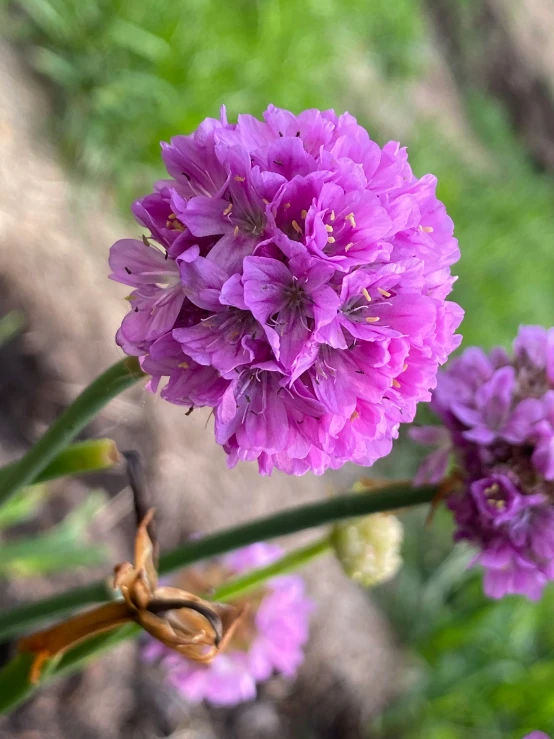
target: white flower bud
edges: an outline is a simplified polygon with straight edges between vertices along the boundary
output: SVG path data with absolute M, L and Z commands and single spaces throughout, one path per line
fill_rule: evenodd
M 403 526 L 395 515 L 388 513 L 377 513 L 358 519 L 353 519 L 335 526 L 331 539 L 337 556 L 346 574 L 352 579 L 367 587 L 377 585 L 393 578 L 401 567 L 402 561 L 400 550 L 403 539 Z

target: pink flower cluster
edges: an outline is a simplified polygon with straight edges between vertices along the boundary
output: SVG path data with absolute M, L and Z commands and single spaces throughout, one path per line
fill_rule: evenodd
M 308 638 L 310 613 L 313 607 L 305 592 L 303 579 L 297 575 L 282 575 L 268 581 L 262 596 L 249 601 L 249 610 L 244 624 L 240 626 L 226 651 L 216 656 L 209 666 L 188 660 L 151 638 L 143 653 L 147 660 L 160 662 L 166 671 L 168 682 L 188 701 L 194 703 L 204 700 L 215 705 L 232 705 L 256 698 L 257 683 L 265 681 L 275 673 L 290 679 L 294 677 L 304 658 L 303 648 Z M 220 560 L 219 564 L 226 573 L 237 574 L 268 565 L 283 555 L 282 550 L 274 544 L 258 543 L 231 553 Z M 202 579 L 202 569 L 196 569 L 197 579 Z
M 454 333 L 463 315 L 458 305 L 445 300 L 453 285 L 450 267 L 460 257 L 451 219 L 435 196 L 436 178 L 429 174 L 418 180 L 411 172 L 405 149 L 393 141 L 380 148 L 351 115 L 310 109 L 298 115 L 270 106 L 261 121 L 249 115 L 240 115 L 236 124 L 207 118 L 191 136 L 178 136 L 163 146 L 163 160 L 172 179 L 157 182 L 155 192 L 137 201 L 132 208 L 137 221 L 151 232 L 141 240 L 122 239 L 111 248 L 111 278 L 134 288 L 129 297 L 131 309 L 118 332 L 117 341 L 126 353 L 139 356 L 155 391 L 166 378 L 161 395 L 171 402 L 189 407 L 208 406 L 214 408 L 216 439 L 226 450 L 231 467 L 239 460 L 257 460 L 263 475 L 277 468 L 293 475 L 339 467 L 348 460 L 367 466 L 389 452 L 400 423 L 412 421 L 418 401 L 429 399 L 438 368 L 460 341 Z
M 509 593 L 523 594 L 532 599 L 539 599 L 546 583 L 554 578 L 554 329 L 547 330 L 539 326 L 521 326 L 514 343 L 512 356 L 498 346 L 487 355 L 480 348 L 470 347 L 440 375 L 431 405 L 443 423 L 443 427 L 425 427 L 411 430 L 411 435 L 419 442 L 438 446 L 421 467 L 416 482 L 436 482 L 445 477 L 452 453 L 463 478 L 463 490 L 449 497 L 448 504 L 454 513 L 457 526 L 456 539 L 472 542 L 480 549 L 475 561 L 485 568 L 484 589 L 489 596 L 499 598 Z

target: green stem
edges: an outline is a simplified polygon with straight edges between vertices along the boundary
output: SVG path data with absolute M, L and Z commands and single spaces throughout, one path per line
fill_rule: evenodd
M 76 475 L 99 471 L 109 468 L 121 460 L 115 441 L 108 438 L 102 438 L 75 443 L 67 447 L 57 454 L 51 462 L 37 475 L 32 484 L 36 484 L 71 475 Z M 17 460 L 0 468 L 0 482 L 15 471 L 21 461 Z
M 437 495 L 438 485 L 428 485 L 414 488 L 408 483 L 404 481 L 391 483 L 385 486 L 365 492 L 345 494 L 286 510 L 265 518 L 258 519 L 249 523 L 189 542 L 161 556 L 159 566 L 160 574 L 164 574 L 202 559 L 213 557 L 246 545 L 278 537 L 341 520 L 430 502 Z
M 405 482 L 395 482 L 380 488 L 358 493 L 342 495 L 290 509 L 237 527 L 219 532 L 185 544 L 163 555 L 160 560 L 159 571 L 161 576 L 202 559 L 214 557 L 250 544 L 297 532 L 343 519 L 422 504 L 431 502 L 438 492 L 438 486 L 430 485 L 414 488 Z M 0 640 L 26 631 L 47 619 L 58 616 L 85 605 L 105 601 L 110 597 L 107 582 L 102 580 L 38 602 L 19 606 L 0 614 Z
M 34 655 L 27 653 L 18 653 L 11 661 L 6 664 L 0 672 L 0 714 L 13 710 L 33 692 L 34 686 L 29 682 L 28 678 L 32 664 L 34 659 Z
M 295 571 L 331 548 L 329 536 L 326 535 L 320 539 L 302 548 L 294 550 L 267 566 L 250 571 L 225 583 L 208 596 L 210 601 L 223 602 L 235 599 L 254 590 L 271 578 Z
M 0 504 L 4 502 L 20 488 L 34 482 L 38 476 L 71 441 L 110 400 L 144 376 L 135 357 L 127 357 L 114 365 L 92 382 L 61 415 L 49 428 L 43 436 L 15 466 L 4 476 L 0 477 Z

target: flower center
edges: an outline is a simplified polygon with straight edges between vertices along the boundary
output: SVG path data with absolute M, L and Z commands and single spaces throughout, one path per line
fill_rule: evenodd
M 529 397 L 540 398 L 551 388 L 544 369 L 535 367 L 530 361 L 521 360 L 516 364 L 517 378 L 516 400 L 522 400 Z
M 488 487 L 484 491 L 484 495 L 486 496 L 488 505 L 495 508 L 499 511 L 505 510 L 506 506 L 506 500 L 504 499 L 502 491 L 500 487 L 497 483 L 494 483 Z
M 293 281 L 291 285 L 287 287 L 284 291 L 287 301 L 289 307 L 296 309 L 303 307 L 309 300 L 309 298 L 306 294 L 302 285 L 300 285 L 297 278 L 293 276 Z
M 173 212 L 168 217 L 166 224 L 166 228 L 170 230 L 174 230 L 182 232 L 184 231 L 186 227 L 184 225 L 177 217 Z

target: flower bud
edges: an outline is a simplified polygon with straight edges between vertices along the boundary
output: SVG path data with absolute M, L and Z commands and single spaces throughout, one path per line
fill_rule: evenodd
M 396 575 L 402 563 L 400 549 L 403 539 L 403 526 L 395 515 L 388 513 L 377 513 L 358 519 L 353 519 L 335 526 L 331 539 L 337 556 L 346 574 L 352 579 L 367 587 L 373 586 L 388 581 Z

